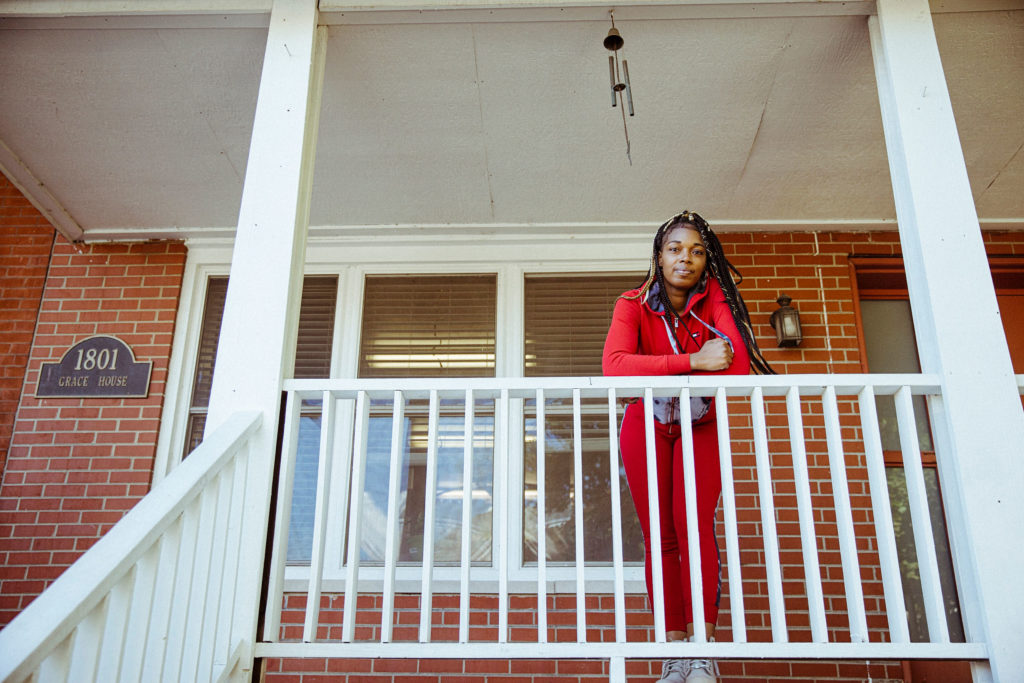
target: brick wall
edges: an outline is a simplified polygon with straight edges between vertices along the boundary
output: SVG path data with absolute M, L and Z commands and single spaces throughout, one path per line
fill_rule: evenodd
M 54 243 L 20 401 L 0 491 L 0 624 L 9 621 L 129 510 L 149 489 L 172 338 L 186 251 L 180 242 L 87 245 L 79 249 L 60 237 Z M 57 361 L 72 344 L 97 333 L 117 336 L 132 348 L 137 359 L 154 361 L 148 398 L 138 399 L 37 399 L 33 396 L 41 363 Z
M 768 360 L 781 374 L 862 372 L 850 257 L 899 256 L 900 247 L 897 233 L 819 233 L 727 233 L 720 236 L 729 258 L 747 279 L 741 286 L 759 340 Z M 606 662 L 486 660 L 312 660 L 277 659 L 267 661 L 267 683 L 512 683 L 608 680 Z M 794 643 L 811 639 L 785 402 L 768 398 L 766 408 L 772 457 L 776 517 L 789 636 Z M 739 418 L 731 421 L 748 640 L 764 642 L 772 639 L 750 421 Z M 849 640 L 842 571 L 821 405 L 809 409 L 805 398 L 805 433 L 815 526 L 830 640 Z M 722 681 L 750 682 L 904 680 L 904 668 L 900 662 L 722 661 Z M 845 455 L 871 641 L 885 640 L 887 626 L 863 452 L 851 447 Z M 777 349 L 768 320 L 782 291 L 790 295 L 802 318 L 804 340 L 797 349 Z M 575 595 L 549 597 L 549 640 L 575 639 Z M 535 597 L 512 595 L 510 605 L 510 640 L 536 641 Z M 600 641 L 614 638 L 610 596 L 588 596 L 588 624 L 593 625 L 588 639 Z M 433 640 L 449 640 L 458 623 L 458 596 L 435 596 Z M 628 610 L 629 640 L 652 640 L 650 613 L 645 596 L 631 596 Z M 379 638 L 380 595 L 361 596 L 356 639 Z M 395 640 L 416 640 L 417 596 L 398 596 Z M 305 596 L 289 595 L 282 616 L 282 639 L 300 639 Z M 984 238 L 990 255 L 1024 255 L 1024 233 L 987 233 Z M 341 596 L 324 596 L 319 638 L 339 639 Z M 841 422 L 847 442 L 859 438 L 859 420 L 852 401 L 840 401 Z M 495 628 L 498 614 L 484 601 L 474 601 L 471 617 L 473 629 Z M 628 679 L 650 681 L 660 677 L 659 661 L 628 661 Z M 728 570 L 724 568 L 724 594 L 719 623 L 719 639 L 731 639 Z M 743 415 L 743 401 L 736 401 L 736 413 Z
M 4 468 L 32 341 L 52 244 L 55 232 L 47 221 L 6 177 L 0 174 L 0 473 Z

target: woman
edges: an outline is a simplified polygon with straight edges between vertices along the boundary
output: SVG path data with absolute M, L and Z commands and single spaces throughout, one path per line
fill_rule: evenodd
M 662 224 L 655 235 L 650 270 L 641 286 L 618 297 L 603 353 L 603 371 L 606 376 L 717 374 L 748 374 L 752 365 L 761 374 L 774 374 L 757 347 L 746 308 L 731 274 L 735 270 L 723 255 L 721 245 L 703 217 L 687 210 Z M 667 640 L 689 640 L 693 634 L 678 398 L 654 398 L 655 442 Z M 704 612 L 708 636 L 713 637 L 720 598 L 720 564 L 715 528 L 716 509 L 721 490 L 716 419 L 711 399 L 695 398 L 690 401 L 697 491 L 697 506 Z M 643 402 L 635 400 L 626 410 L 620 431 L 620 450 L 629 486 L 645 539 L 645 572 L 648 594 L 653 605 L 650 525 Z M 710 659 L 666 660 L 660 681 L 667 683 L 716 681 L 717 668 Z

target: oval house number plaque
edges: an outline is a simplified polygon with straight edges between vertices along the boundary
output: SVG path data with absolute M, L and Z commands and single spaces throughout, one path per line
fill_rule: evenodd
M 93 336 L 77 343 L 66 352 L 59 363 L 42 363 L 35 397 L 122 398 L 147 396 L 152 365 L 152 361 L 136 361 L 132 350 L 124 341 L 112 336 Z

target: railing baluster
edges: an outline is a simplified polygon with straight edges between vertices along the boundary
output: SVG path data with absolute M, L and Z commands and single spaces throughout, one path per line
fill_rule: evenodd
M 233 650 L 240 638 L 234 631 L 234 613 L 238 595 L 237 575 L 242 547 L 242 528 L 246 497 L 246 482 L 251 447 L 245 444 L 234 458 L 231 467 L 231 505 L 225 542 L 226 564 L 220 583 L 221 591 L 219 602 L 218 620 L 214 645 L 214 661 L 219 663 L 224 654 Z M 144 678 L 140 680 L 151 680 Z
M 865 384 L 858 396 L 866 463 L 872 503 L 872 515 L 874 522 L 888 623 L 890 641 L 894 643 L 909 643 L 909 629 L 905 609 L 901 577 L 885 469 L 884 456 L 877 417 L 876 401 L 873 388 L 870 384 Z
M 509 445 L 509 390 L 503 387 L 500 392 L 496 433 L 494 473 L 496 493 L 494 497 L 497 515 L 498 537 L 498 596 L 499 604 L 498 643 L 508 642 L 508 604 L 509 600 L 508 575 L 509 509 L 510 505 L 509 482 L 509 459 L 508 455 Z
M 70 657 L 69 671 L 73 672 L 78 679 L 85 681 L 94 681 L 99 658 L 101 640 L 106 613 L 106 599 L 98 604 L 94 606 L 73 631 L 73 639 Z M 151 678 L 141 678 L 138 680 L 159 680 L 152 676 Z M 152 630 L 149 637 L 153 638 Z
M 291 390 L 287 395 L 283 429 L 281 462 L 278 477 L 278 484 L 272 547 L 269 560 L 269 574 L 264 619 L 263 640 L 271 642 L 279 641 L 284 579 L 295 469 L 301 414 L 301 399 Z
M 828 642 L 828 636 L 813 514 L 801 404 L 798 386 L 791 386 L 787 391 L 786 398 L 787 414 L 791 447 L 795 490 L 798 509 L 798 517 L 801 535 L 801 545 L 810 625 L 814 642 Z
M 546 461 L 546 410 L 544 389 L 536 389 L 536 441 L 536 500 L 537 522 L 537 562 L 538 642 L 543 643 L 547 641 L 546 529 Z
M 679 398 L 680 408 L 681 451 L 684 480 L 684 493 L 687 543 L 687 560 L 689 564 L 690 586 L 692 606 L 693 638 L 695 642 L 707 642 L 707 634 L 703 594 L 703 577 L 701 557 L 694 446 L 692 430 L 692 417 L 689 388 L 682 387 Z
M 175 574 L 175 581 L 172 593 L 174 597 L 171 607 L 171 614 L 166 633 L 166 643 L 163 649 L 163 660 L 158 667 L 164 680 L 178 680 L 181 666 L 180 655 L 186 635 L 186 622 L 191 601 L 191 592 L 196 546 L 193 540 L 198 536 L 200 500 L 193 500 L 184 511 Z
M 352 470 L 350 482 L 348 526 L 348 541 L 342 633 L 342 642 L 353 642 L 358 595 L 358 580 L 361 546 L 361 536 L 363 497 L 363 490 L 365 482 L 366 451 L 368 435 L 369 397 L 365 391 L 359 391 L 356 400 L 356 411 L 353 435 Z
M 473 525 L 472 515 L 473 501 L 473 466 L 475 423 L 475 407 L 473 389 L 467 389 L 465 393 L 462 488 L 461 559 L 460 564 L 460 617 L 459 642 L 465 643 L 469 642 L 469 625 L 471 567 L 472 563 L 471 548 Z
M 732 642 L 742 643 L 747 641 L 740 556 L 739 549 L 735 493 L 728 408 L 726 391 L 722 386 L 716 389 L 716 405 L 720 468 L 722 484 L 722 497 L 724 504 L 724 517 L 729 585 L 730 611 L 732 619 Z
M 161 678 L 166 651 L 173 600 L 172 596 L 177 579 L 177 574 L 181 567 L 178 558 L 181 548 L 182 529 L 184 522 L 184 515 L 180 515 L 170 526 L 160 541 L 160 552 L 157 565 L 158 572 L 154 592 L 155 597 L 150 616 L 150 628 L 144 648 L 144 659 L 139 681 L 155 681 Z M 92 669 L 94 670 L 96 653 L 83 653 L 84 658 L 93 660 Z M 94 649 L 98 647 L 98 643 L 94 644 L 94 637 L 89 637 L 87 647 Z M 75 671 L 80 668 L 75 664 Z M 76 652 L 79 645 L 76 641 Z
M 72 672 L 70 668 L 70 654 L 74 631 L 53 648 L 42 662 L 30 683 L 65 683 L 69 681 L 69 676 Z
M 577 642 L 586 642 L 586 602 L 585 579 L 585 550 L 583 506 L 582 427 L 580 389 L 573 389 L 572 396 L 573 424 L 574 502 L 575 561 L 576 587 Z
M 438 460 L 437 448 L 439 413 L 439 397 L 437 389 L 432 389 L 429 394 L 428 427 L 423 545 L 419 641 L 424 642 L 431 642 L 431 626 L 433 614 L 432 606 L 435 518 Z
M 314 518 L 310 570 L 303 637 L 303 642 L 316 642 L 320 611 L 328 519 L 328 509 L 331 492 L 331 485 L 336 414 L 336 401 L 329 390 L 322 393 L 321 429 L 319 448 L 317 482 L 314 505 Z
M 830 385 L 825 387 L 822 400 L 832 487 L 836 518 L 836 524 L 843 570 L 845 591 L 849 621 L 851 642 L 867 642 L 868 636 L 860 569 L 850 502 L 849 490 L 835 387 Z
M 100 653 L 96 677 L 97 681 L 116 681 L 121 662 L 128 621 L 128 613 L 136 576 L 134 566 L 111 590 L 107 598 L 107 609 L 100 644 Z
M 649 528 L 653 590 L 653 604 L 655 635 L 655 642 L 666 642 L 665 608 L 659 506 L 659 499 L 657 465 L 655 446 L 655 432 L 653 410 L 653 390 L 648 387 L 644 389 L 644 405 L 647 482 L 648 486 Z
M 130 600 L 123 657 L 120 669 L 120 680 L 129 683 L 134 683 L 140 680 L 144 652 L 150 623 L 160 549 L 162 541 L 158 539 L 138 561 L 135 567 L 136 577 Z
M 199 532 L 195 540 L 197 546 L 189 605 L 189 610 L 185 628 L 189 636 L 185 640 L 181 653 L 182 678 L 191 680 L 195 679 L 202 633 L 203 618 L 209 595 L 211 558 L 213 549 L 213 536 L 217 523 L 218 502 L 215 488 L 207 486 L 200 495 L 201 506 Z
M 612 543 L 614 578 L 614 594 L 616 643 L 626 643 L 625 607 L 621 499 L 619 467 L 618 419 L 616 391 L 613 387 L 608 392 L 608 413 L 609 471 L 612 518 Z M 624 661 L 622 662 L 622 680 L 624 680 Z M 616 662 L 612 661 L 612 668 L 615 668 Z
M 930 643 L 949 643 L 949 636 L 945 608 L 940 581 L 928 502 L 926 492 L 918 437 L 910 388 L 904 385 L 896 391 L 895 398 L 897 420 L 901 446 L 908 499 L 911 515 Z
M 754 386 L 751 397 L 751 404 L 754 433 L 755 457 L 757 471 L 765 562 L 773 642 L 788 642 L 777 533 L 771 475 L 771 466 L 768 448 L 763 392 L 760 386 Z
M 333 519 L 332 529 L 338 529 L 337 533 L 332 533 L 325 550 L 332 553 L 328 557 L 328 561 L 331 566 L 344 569 L 346 560 L 348 519 L 350 508 L 351 479 L 355 450 L 355 426 L 358 416 L 357 399 L 338 399 L 338 412 L 345 415 L 335 421 L 342 427 L 341 442 L 332 449 L 331 456 L 339 460 L 331 467 L 336 480 L 332 484 L 332 491 L 337 491 L 336 500 L 329 502 L 329 514 Z
M 231 477 L 234 466 L 234 460 L 217 475 L 215 486 L 210 488 L 216 489 L 215 520 L 211 534 L 210 564 L 204 593 L 201 625 L 196 638 L 198 642 L 198 651 L 196 659 L 196 677 L 201 679 L 203 671 L 212 671 L 215 653 L 214 648 L 224 571 L 227 560 L 225 556 L 227 545 L 226 540 L 232 503 L 232 484 Z M 137 677 L 132 676 L 128 681 L 137 681 Z
M 399 540 L 398 515 L 400 493 L 402 454 L 404 447 L 404 397 L 402 391 L 395 391 L 393 397 L 391 448 L 389 464 L 389 473 L 385 543 L 383 599 L 381 617 L 381 642 L 386 643 L 392 640 L 394 616 L 395 579 Z

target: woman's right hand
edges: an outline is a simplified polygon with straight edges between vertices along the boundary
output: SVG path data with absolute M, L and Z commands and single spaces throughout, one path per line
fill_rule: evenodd
M 733 357 L 732 349 L 726 340 L 717 337 L 707 341 L 700 350 L 690 355 L 691 369 L 711 372 L 725 370 L 731 365 Z

